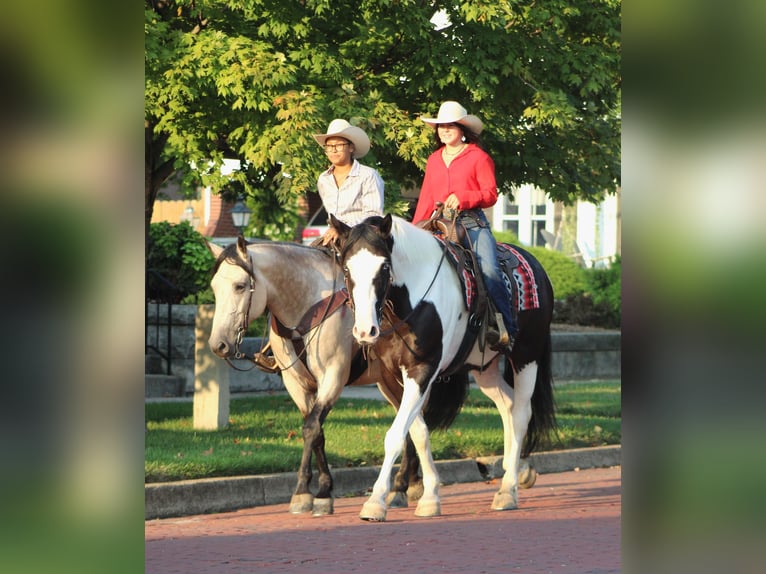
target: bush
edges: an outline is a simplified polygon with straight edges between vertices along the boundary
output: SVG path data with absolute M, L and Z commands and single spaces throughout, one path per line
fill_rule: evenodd
M 584 292 L 571 294 L 565 298 L 556 301 L 554 309 L 554 321 L 561 323 L 596 326 L 607 328 L 620 328 L 621 322 L 621 260 L 618 256 L 608 269 L 583 269 L 583 275 L 586 285 Z
M 554 322 L 561 323 L 602 327 L 607 328 L 619 328 L 621 320 L 621 261 L 618 256 L 608 269 L 584 269 L 573 259 L 562 253 L 542 247 L 522 247 L 536 257 L 550 278 L 553 287 L 555 300 L 554 313 Z M 518 238 L 511 232 L 492 232 L 498 242 L 519 245 Z
M 563 299 L 572 295 L 586 292 L 587 284 L 583 268 L 571 258 L 560 252 L 541 247 L 531 247 L 526 249 L 536 257 L 550 278 L 553 287 L 554 297 L 558 299 Z
M 606 304 L 611 310 L 619 315 L 621 314 L 621 258 L 617 256 L 608 269 L 589 269 L 585 270 L 585 277 L 587 285 L 587 292 L 591 294 L 595 302 Z
M 533 255 L 540 263 L 550 278 L 556 298 L 564 298 L 572 294 L 581 293 L 586 290 L 587 284 L 582 269 L 574 260 L 560 252 L 550 250 L 544 247 L 533 247 L 521 246 L 516 235 L 509 231 L 496 231 L 492 233 L 498 242 L 519 246 Z
M 151 223 L 146 260 L 146 271 L 147 298 L 154 301 L 175 303 L 186 302 L 200 303 L 213 302 L 211 292 L 208 300 L 204 300 L 209 296 L 204 292 L 209 289 L 210 273 L 215 261 L 205 242 L 205 238 L 191 227 L 188 222 L 173 224 L 166 222 Z
M 607 303 L 595 301 L 591 295 L 586 293 L 568 295 L 564 300 L 559 299 L 555 300 L 553 322 L 576 325 L 592 326 L 613 329 L 620 328 L 620 316 L 613 311 Z

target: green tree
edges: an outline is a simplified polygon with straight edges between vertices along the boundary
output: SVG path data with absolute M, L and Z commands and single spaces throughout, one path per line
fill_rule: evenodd
M 511 186 L 532 182 L 556 199 L 569 203 L 577 199 L 596 200 L 619 185 L 620 123 L 620 0 L 538 0 L 532 3 L 515 1 L 327 0 L 145 0 L 145 60 L 146 214 L 148 226 L 158 186 L 175 170 L 194 165 L 186 174 L 190 185 L 202 183 L 219 189 L 228 185 L 217 169 L 225 157 L 238 158 L 246 168 L 232 176 L 247 196 L 273 197 L 269 205 L 288 205 L 314 187 L 316 177 L 327 161 L 310 134 L 322 132 L 332 118 L 342 117 L 367 130 L 374 146 L 364 162 L 379 168 L 391 198 L 404 186 L 418 186 L 431 144 L 431 130 L 417 118 L 434 114 L 443 100 L 458 100 L 486 123 L 485 141 L 494 159 L 502 192 L 510 192 Z M 438 10 L 447 17 L 448 26 L 437 29 L 430 20 Z

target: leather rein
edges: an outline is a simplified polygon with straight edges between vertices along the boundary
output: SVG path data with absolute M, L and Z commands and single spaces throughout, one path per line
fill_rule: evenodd
M 305 356 L 308 346 L 319 331 L 317 329 L 308 341 L 303 342 L 303 336 L 320 325 L 334 312 L 344 304 L 348 304 L 351 300 L 347 289 L 336 290 L 337 282 L 337 272 L 333 277 L 333 283 L 332 294 L 313 305 L 304 315 L 297 326 L 293 328 L 287 327 L 271 313 L 271 322 L 278 334 L 283 338 L 289 338 L 293 344 L 297 355 L 295 360 L 289 365 L 285 367 L 280 367 L 280 370 L 286 370 L 292 367 Z M 247 356 L 239 350 L 249 325 L 249 318 L 255 286 L 255 279 L 252 255 L 248 253 L 248 259 L 249 269 L 246 269 L 249 277 L 249 294 L 246 310 L 242 322 L 238 328 L 235 340 L 234 359 L 243 359 Z M 253 365 L 247 369 L 240 368 L 233 364 L 228 357 L 224 360 L 234 369 L 241 372 L 249 372 L 257 366 L 253 357 Z M 317 313 L 318 309 L 324 304 L 321 314 Z M 302 349 L 298 351 L 297 342 L 301 343 Z

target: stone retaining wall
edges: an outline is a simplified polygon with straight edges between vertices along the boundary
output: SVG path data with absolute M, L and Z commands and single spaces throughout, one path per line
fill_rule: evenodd
M 553 375 L 556 380 L 618 379 L 621 375 L 621 337 L 619 331 L 589 329 L 581 332 L 552 332 L 553 359 Z M 195 375 L 195 321 L 197 314 L 197 305 L 173 305 L 172 310 L 172 321 L 171 334 L 172 374 L 180 376 L 186 381 L 183 386 L 185 394 L 190 395 L 194 393 Z M 242 372 L 231 369 L 229 383 L 231 393 L 273 390 L 282 390 L 281 377 L 254 369 Z M 159 317 L 159 348 L 166 347 L 167 306 L 160 306 L 158 314 L 154 308 L 150 306 L 148 320 L 150 341 L 154 344 L 155 328 Z M 246 338 L 242 345 L 242 351 L 249 355 L 261 348 L 261 340 L 257 338 Z M 234 360 L 233 364 L 242 369 L 248 369 L 253 365 L 250 361 Z

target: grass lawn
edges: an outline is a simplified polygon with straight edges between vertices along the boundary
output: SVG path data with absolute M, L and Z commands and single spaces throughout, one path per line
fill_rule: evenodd
M 246 475 L 297 471 L 302 451 L 302 418 L 287 394 L 252 398 L 235 398 L 231 400 L 229 428 L 216 431 L 201 431 L 192 429 L 192 402 L 146 403 L 145 482 L 156 482 L 209 477 Z M 557 435 L 543 450 L 552 450 L 618 444 L 621 440 L 621 385 L 619 381 L 570 383 L 554 388 L 559 428 Z M 377 465 L 382 462 L 384 437 L 394 417 L 393 408 L 382 400 L 346 399 L 342 396 L 325 422 L 326 451 L 332 467 Z M 476 389 L 472 389 L 463 409 L 450 429 L 431 433 L 433 457 L 438 460 L 502 454 L 503 441 L 502 424 L 494 404 Z

